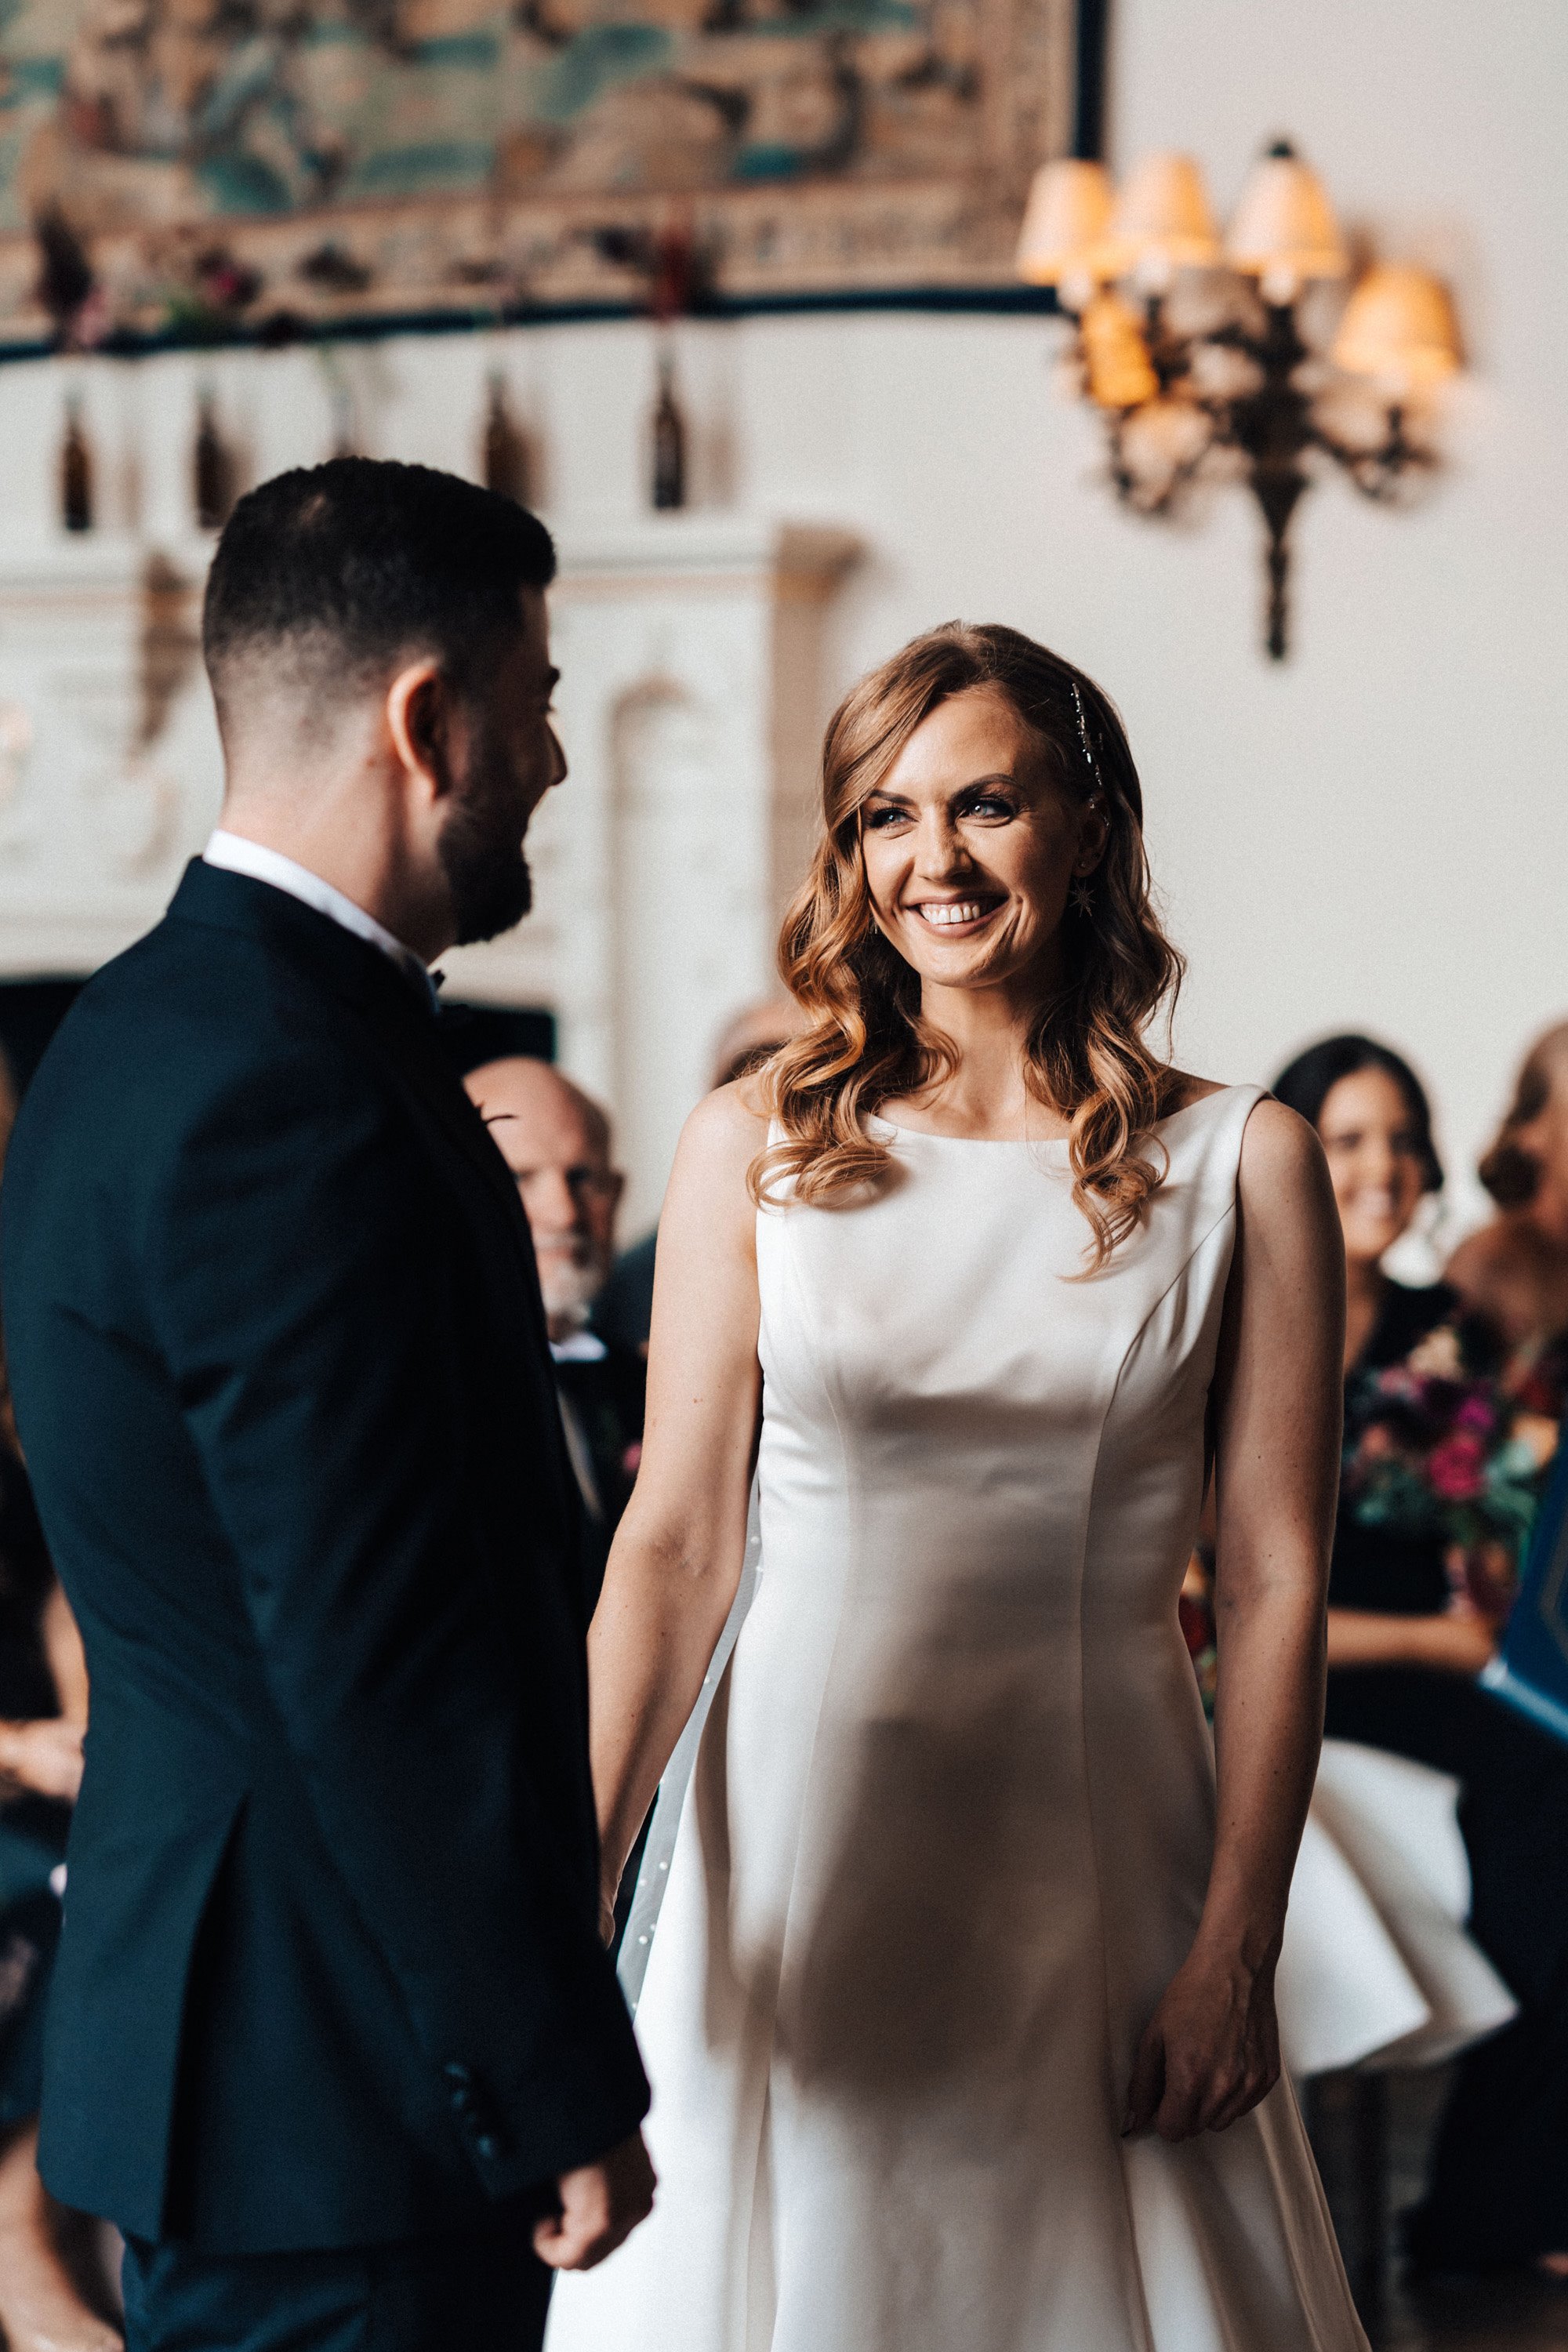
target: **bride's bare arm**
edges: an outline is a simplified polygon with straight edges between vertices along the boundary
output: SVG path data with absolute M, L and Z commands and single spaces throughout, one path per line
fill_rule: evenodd
M 1215 1712 L 1217 1806 L 1215 1846 L 1206 1902 L 1192 1952 L 1165 1993 L 1141 2045 L 1129 2100 L 1128 2128 L 1155 2127 L 1168 2140 L 1228 2126 L 1266 2095 L 1280 2071 L 1272 1985 L 1294 1863 L 1312 1788 L 1323 1722 L 1325 1593 L 1337 1487 L 1341 1422 L 1344 1274 L 1340 1228 L 1321 1150 L 1307 1125 L 1283 1106 L 1264 1100 L 1248 1121 L 1240 1161 L 1238 1228 L 1215 1385 L 1218 1675 Z
M 736 1591 L 743 1559 L 748 1499 L 760 1399 L 755 1212 L 746 1188 L 747 1169 L 765 1142 L 766 1126 L 742 1081 L 704 1099 L 683 1132 L 660 1220 L 650 1349 L 647 1426 L 637 1486 L 615 1541 L 589 1639 L 592 1757 L 607 1899 L 611 1899 L 668 1757 L 690 1713 Z

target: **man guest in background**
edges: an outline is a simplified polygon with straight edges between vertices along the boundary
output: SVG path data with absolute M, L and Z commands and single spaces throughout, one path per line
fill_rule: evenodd
M 713 1091 L 763 1066 L 782 1045 L 799 1034 L 805 1024 L 804 1011 L 791 997 L 778 996 L 747 1005 L 730 1018 L 715 1041 L 709 1086 Z M 595 1328 L 622 1347 L 637 1350 L 646 1360 L 650 1326 L 658 1229 L 630 1245 L 614 1265 L 595 1308 Z
M 611 1130 L 605 1111 L 578 1087 L 542 1060 L 513 1055 L 468 1072 L 464 1083 L 513 1175 L 531 1232 L 569 1455 L 583 1499 L 588 1531 L 591 1605 L 596 1601 L 611 1539 L 631 1490 L 641 1451 L 647 1368 L 641 1352 L 603 1337 L 592 1327 L 593 1310 L 614 1263 L 616 1220 L 625 1180 L 613 1167 Z
M 525 826 L 565 767 L 552 729 L 545 600 L 554 553 L 542 524 L 504 499 L 420 467 L 345 459 L 274 478 L 237 506 L 211 566 L 203 631 L 227 771 L 222 824 L 156 930 L 87 984 L 24 1102 L 4 1183 L 5 1321 L 18 1421 L 48 1545 L 85 1638 L 93 1709 L 48 2032 L 40 2169 L 59 2199 L 120 2224 L 132 2352 L 447 2352 L 538 2346 L 551 2267 L 585 2266 L 613 2249 L 649 2208 L 653 2183 L 637 2126 L 648 2095 L 597 1920 L 597 1850 L 586 1741 L 580 1500 L 564 1452 L 528 1228 L 510 1174 L 438 1047 L 428 963 L 451 945 L 508 929 L 529 907 Z

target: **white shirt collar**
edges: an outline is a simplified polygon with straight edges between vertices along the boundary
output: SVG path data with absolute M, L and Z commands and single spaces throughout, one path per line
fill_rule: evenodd
M 583 1329 L 567 1335 L 563 1339 L 550 1341 L 551 1353 L 555 1362 L 599 1362 L 606 1360 L 608 1351 L 604 1341 L 590 1330 Z
M 376 948 L 399 968 L 419 991 L 435 1003 L 435 992 L 427 968 L 420 958 L 371 915 L 330 883 L 282 853 L 220 827 L 212 832 L 202 856 L 205 864 L 256 879 L 287 893 Z

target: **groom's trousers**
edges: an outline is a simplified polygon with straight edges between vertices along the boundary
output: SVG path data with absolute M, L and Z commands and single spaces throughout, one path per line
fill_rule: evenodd
M 178 2242 L 127 2241 L 122 2275 L 127 2352 L 540 2352 L 552 2274 L 531 2252 L 531 2233 L 540 2201 L 532 2196 L 502 2204 L 482 2229 L 374 2247 L 223 2256 L 200 2252 Z

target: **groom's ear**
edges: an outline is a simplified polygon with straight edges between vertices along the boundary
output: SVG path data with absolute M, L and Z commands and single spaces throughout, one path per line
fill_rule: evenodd
M 395 754 L 409 781 L 420 782 L 432 801 L 447 798 L 453 788 L 454 768 L 452 733 L 454 713 L 451 686 L 437 659 L 427 657 L 408 665 L 396 675 L 387 690 L 384 708 L 387 727 Z

